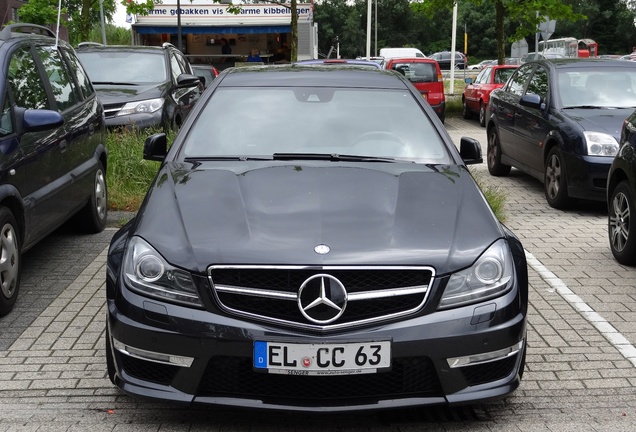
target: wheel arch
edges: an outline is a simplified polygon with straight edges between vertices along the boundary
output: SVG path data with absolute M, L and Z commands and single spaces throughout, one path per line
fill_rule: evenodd
M 25 227 L 26 223 L 25 218 L 25 213 L 22 198 L 17 189 L 11 185 L 6 184 L 0 186 L 0 205 L 8 208 L 12 213 L 18 225 L 16 229 L 18 233 L 21 247 L 24 251 Z

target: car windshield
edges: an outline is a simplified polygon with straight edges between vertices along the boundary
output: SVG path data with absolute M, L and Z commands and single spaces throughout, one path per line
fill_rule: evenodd
M 105 83 L 124 84 L 148 84 L 162 82 L 167 80 L 165 61 L 163 53 L 159 52 L 155 53 L 126 50 L 108 51 L 101 50 L 92 52 L 77 52 L 91 80 L 95 84 Z
M 636 69 L 609 68 L 587 68 L 583 70 L 558 70 L 558 92 L 563 108 L 582 107 L 615 108 L 636 108 Z
M 406 90 L 383 90 L 359 88 L 316 88 L 228 87 L 217 89 L 199 114 L 185 139 L 181 154 L 188 158 L 198 158 L 232 156 L 247 157 L 265 156 L 270 158 L 275 154 L 306 154 L 349 155 L 403 159 L 424 163 L 446 164 L 452 162 L 440 135 L 413 95 Z

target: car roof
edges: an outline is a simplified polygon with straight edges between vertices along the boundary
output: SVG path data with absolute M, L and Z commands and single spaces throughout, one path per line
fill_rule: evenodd
M 305 65 L 355 65 L 371 67 L 377 68 L 381 68 L 379 63 L 362 59 L 311 59 L 309 60 L 305 60 L 297 61 L 296 64 Z
M 55 33 L 49 28 L 35 24 L 25 23 L 16 23 L 14 24 L 6 25 L 0 32 L 0 41 L 6 41 L 17 38 L 23 39 L 24 38 L 37 38 L 51 40 L 55 38 Z M 58 44 L 62 44 L 66 45 L 66 42 L 62 40 L 58 40 Z
M 525 64 L 539 63 L 540 64 L 551 65 L 556 68 L 575 68 L 577 69 L 591 67 L 631 68 L 636 68 L 636 62 L 627 62 L 616 59 L 586 58 L 560 58 L 556 59 L 545 59 L 533 60 Z
M 430 63 L 434 63 L 438 64 L 436 60 L 429 57 L 425 58 L 421 57 L 395 57 L 397 58 L 392 58 L 387 60 L 388 63 L 389 61 L 393 63 L 398 62 L 411 62 Z
M 230 68 L 225 70 L 223 79 L 219 81 L 219 87 L 253 87 L 257 82 L 259 87 L 333 87 L 356 88 L 398 89 L 407 89 L 407 83 L 400 75 L 388 70 L 363 66 L 355 67 L 351 65 L 342 66 L 334 65 L 328 66 L 316 64 L 312 65 L 304 65 L 295 63 L 286 65 L 245 66 L 238 68 Z
M 169 48 L 174 48 L 174 45 L 165 42 L 162 46 L 151 46 L 129 45 L 105 45 L 93 42 L 81 42 L 75 50 L 79 53 L 89 51 L 118 51 L 141 52 L 153 52 L 162 51 Z

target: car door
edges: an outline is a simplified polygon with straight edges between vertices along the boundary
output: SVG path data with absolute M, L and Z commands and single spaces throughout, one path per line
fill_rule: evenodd
M 518 122 L 517 115 L 520 114 L 519 109 L 519 102 L 521 97 L 524 93 L 533 69 L 534 65 L 524 65 L 518 68 L 506 85 L 501 90 L 497 90 L 495 99 L 491 96 L 490 102 L 491 106 L 490 111 L 496 118 L 497 130 L 499 137 L 502 154 L 514 160 L 518 160 L 520 156 L 521 135 L 516 126 Z
M 465 97 L 468 108 L 472 111 L 479 111 L 479 99 L 480 89 L 484 80 L 484 77 L 486 77 L 492 72 L 492 67 L 486 67 L 479 72 L 473 83 L 466 87 Z
M 65 125 L 44 131 L 22 133 L 22 128 L 16 124 L 13 129 L 15 133 L 5 137 L 15 139 L 17 146 L 13 151 L 20 153 L 11 157 L 19 160 L 13 173 L 11 181 L 18 190 L 23 200 L 25 225 L 25 246 L 47 233 L 62 221 L 67 211 L 67 203 L 58 196 L 62 189 L 63 177 L 66 171 L 63 154 L 66 149 Z M 51 89 L 34 47 L 27 43 L 21 45 L 11 53 L 7 73 L 8 91 L 14 122 L 16 118 L 15 111 L 22 109 L 44 109 L 55 110 Z
M 544 140 L 550 130 L 549 115 L 547 111 L 548 102 L 549 74 L 546 68 L 539 64 L 534 70 L 532 75 L 529 81 L 524 94 L 532 94 L 540 96 L 541 100 L 543 104 L 543 108 L 537 108 L 519 105 L 515 118 L 515 123 L 514 127 L 519 137 L 518 160 L 525 165 L 531 170 L 538 172 L 543 172 L 544 167 L 543 154 Z

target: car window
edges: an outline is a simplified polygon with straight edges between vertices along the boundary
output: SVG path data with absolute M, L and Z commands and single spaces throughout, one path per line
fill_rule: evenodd
M 380 157 L 403 158 L 431 163 L 448 163 L 450 159 L 443 141 L 417 99 L 407 89 L 382 91 L 360 88 L 284 88 L 255 86 L 218 88 L 196 119 L 185 139 L 183 150 L 185 157 L 238 156 L 270 156 L 275 153 L 307 153 L 336 154 Z M 262 132 L 271 127 L 271 119 L 262 112 L 274 112 L 286 121 L 285 134 L 267 134 Z M 321 133 L 308 133 L 308 119 L 311 119 L 311 128 Z M 242 127 L 247 123 L 249 128 Z
M 534 94 L 540 96 L 544 101 L 547 97 L 548 93 L 548 74 L 545 68 L 539 65 L 536 69 L 527 87 L 526 93 L 530 94 Z
M 75 53 L 66 49 L 58 48 L 61 49 L 65 57 L 68 61 L 70 65 L 71 69 L 74 73 L 77 82 L 82 96 L 86 98 L 93 94 L 94 90 L 91 83 L 89 78 L 80 62 Z
M 3 99 L 3 104 L 2 113 L 0 117 L 0 137 L 4 137 L 13 133 L 14 129 L 12 116 L 11 111 L 11 103 L 7 93 Z
M 170 58 L 170 63 L 171 73 L 174 81 L 176 82 L 178 76 L 182 74 L 183 72 L 181 63 L 180 63 L 175 55 L 171 55 Z
M 500 68 L 496 70 L 495 71 L 494 76 L 494 80 L 493 80 L 495 84 L 505 84 L 510 76 L 511 76 L 515 69 L 507 68 Z
M 517 73 L 513 75 L 508 83 L 507 90 L 511 93 L 519 96 L 523 95 L 525 85 L 527 81 L 532 70 L 532 66 L 530 65 L 528 66 L 521 66 L 518 70 L 517 68 Z
M 41 78 L 36 63 L 31 54 L 30 47 L 24 46 L 17 49 L 11 56 L 7 77 L 16 105 L 20 107 L 34 109 L 47 109 L 51 107 Z
M 478 84 L 487 83 L 489 77 L 492 70 L 492 68 L 488 67 L 483 69 L 482 70 L 477 76 L 475 80 L 475 84 Z
M 410 81 L 415 83 L 424 82 L 433 82 L 437 81 L 436 65 L 432 63 L 421 63 L 404 62 L 400 63 L 394 63 L 392 66 L 392 70 L 396 70 L 405 76 Z
M 557 79 L 557 92 L 563 107 L 582 106 L 618 108 L 636 108 L 636 70 L 625 68 L 602 67 L 596 66 L 577 69 L 558 70 Z
M 164 54 L 160 51 L 152 52 L 145 52 L 134 50 L 124 50 L 120 49 L 106 50 L 99 50 L 93 51 L 77 51 L 79 56 L 93 84 L 106 83 L 137 84 L 153 84 L 166 81 L 168 77 L 166 71 Z
M 57 103 L 58 108 L 61 112 L 69 108 L 78 102 L 78 97 L 74 87 L 76 85 L 72 81 L 71 77 L 67 68 L 61 57 L 60 53 L 54 46 L 37 46 L 36 48 L 44 67 L 46 73 L 49 78 L 54 97 Z

